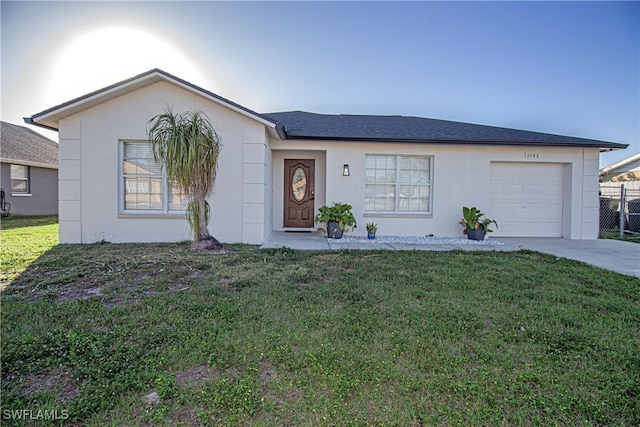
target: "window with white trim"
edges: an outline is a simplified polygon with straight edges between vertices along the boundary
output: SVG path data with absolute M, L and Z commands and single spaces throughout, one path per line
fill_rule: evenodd
M 11 176 L 11 192 L 19 194 L 28 194 L 30 191 L 30 182 L 29 178 L 30 174 L 29 166 L 21 165 L 16 165 L 12 164 L 10 168 Z
M 122 169 L 121 174 L 121 211 L 128 213 L 134 212 L 155 213 L 181 213 L 185 211 L 190 199 L 184 195 L 177 186 L 171 183 L 167 178 L 165 168 L 159 163 L 155 161 L 151 143 L 147 141 L 122 141 L 121 148 Z
M 426 214 L 431 212 L 431 188 L 432 156 L 377 155 L 366 155 L 365 164 L 365 213 L 395 214 Z

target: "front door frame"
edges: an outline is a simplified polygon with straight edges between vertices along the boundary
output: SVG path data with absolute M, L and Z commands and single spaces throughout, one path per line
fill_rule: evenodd
M 284 183 L 283 196 L 283 227 L 287 229 L 293 228 L 298 229 L 305 229 L 312 228 L 314 224 L 313 220 L 315 208 L 315 159 L 303 158 L 284 158 L 284 172 L 283 179 Z M 304 194 L 302 199 L 298 200 L 296 195 L 294 195 L 292 178 L 294 174 L 298 169 L 302 169 L 306 176 L 306 182 Z

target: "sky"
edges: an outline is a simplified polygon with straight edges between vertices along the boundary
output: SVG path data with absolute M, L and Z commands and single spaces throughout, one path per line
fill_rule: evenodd
M 418 116 L 522 129 L 630 144 L 628 149 L 601 154 L 601 166 L 606 166 L 640 151 L 640 2 L 161 2 L 0 2 L 1 120 L 23 125 L 23 118 L 156 67 L 184 79 L 260 113 L 297 110 L 331 114 L 373 114 Z M 31 127 L 56 141 L 55 133 Z

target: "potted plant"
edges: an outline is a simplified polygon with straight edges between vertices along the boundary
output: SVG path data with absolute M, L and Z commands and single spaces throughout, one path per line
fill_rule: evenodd
M 366 228 L 368 233 L 368 239 L 375 239 L 375 237 L 377 230 L 377 224 L 376 224 L 372 222 L 366 224 Z
M 328 238 L 338 239 L 342 238 L 343 232 L 348 231 L 348 227 L 357 228 L 356 220 L 351 211 L 352 207 L 350 204 L 334 202 L 333 206 L 330 207 L 325 205 L 319 208 L 319 213 L 315 216 L 314 221 L 316 223 L 326 224 L 326 230 Z M 318 231 L 325 231 L 323 227 L 318 227 Z
M 484 214 L 480 210 L 475 207 L 467 208 L 469 207 L 463 207 L 463 217 L 460 223 L 464 228 L 463 233 L 467 235 L 470 240 L 483 240 L 486 234 L 494 231 L 489 228 L 489 224 L 495 224 L 496 228 L 498 228 L 497 221 L 486 218 Z

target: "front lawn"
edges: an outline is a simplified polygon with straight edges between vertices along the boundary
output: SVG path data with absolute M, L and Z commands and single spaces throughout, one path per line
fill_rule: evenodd
M 640 280 L 576 262 L 532 252 L 400 252 L 388 251 L 303 252 L 288 250 L 261 250 L 247 245 L 230 245 L 228 254 L 191 253 L 187 244 L 107 244 L 54 246 L 57 227 L 42 226 L 33 240 L 34 229 L 6 227 L 3 220 L 1 270 L 7 287 L 2 293 L 1 333 L 2 425 L 23 424 L 16 417 L 58 416 L 50 425 L 335 425 L 640 425 Z M 30 258 L 44 246 L 51 248 L 32 262 Z M 42 418 L 25 423 L 42 426 Z
M 0 290 L 26 268 L 29 264 L 58 243 L 58 220 L 56 216 L 39 216 L 27 217 L 10 215 L 9 217 L 0 219 L 0 239 L 2 247 L 0 254 Z

